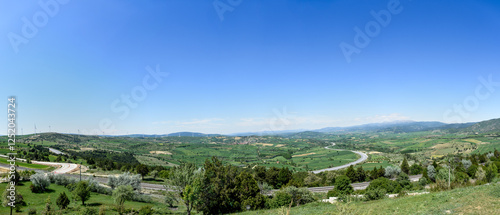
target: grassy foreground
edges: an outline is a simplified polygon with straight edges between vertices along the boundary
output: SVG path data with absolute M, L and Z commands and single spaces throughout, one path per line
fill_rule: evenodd
M 393 199 L 384 199 L 375 201 L 363 202 L 354 202 L 346 204 L 342 203 L 334 204 L 317 202 L 293 208 L 290 212 L 291 215 L 306 215 L 313 214 L 317 215 L 344 214 L 425 214 L 500 214 L 500 184 L 492 184 L 473 187 L 460 188 L 449 191 L 439 192 L 416 196 L 410 196 Z M 285 214 L 282 209 L 276 209 L 272 210 L 266 210 L 238 213 L 242 215 L 259 214 L 270 214 Z
M 16 186 L 17 191 L 22 195 L 27 205 L 23 207 L 21 212 L 16 212 L 13 214 L 28 214 L 29 209 L 32 208 L 36 210 L 39 215 L 44 208 L 46 199 L 50 196 L 53 210 L 65 214 L 80 214 L 80 211 L 83 210 L 84 206 L 82 206 L 80 201 L 74 201 L 73 196 L 69 190 L 63 186 L 51 184 L 48 191 L 44 193 L 32 193 L 29 188 L 32 182 L 25 182 L 21 185 Z M 111 197 L 106 195 L 96 193 L 92 193 L 91 198 L 86 203 L 86 207 L 95 208 L 98 212 L 101 206 L 106 209 L 105 214 L 118 214 L 118 212 L 114 209 L 116 205 Z M 144 206 L 149 205 L 153 207 L 153 209 L 167 212 L 171 212 L 166 205 L 157 202 L 151 203 L 143 203 L 141 202 L 125 201 L 125 208 L 132 208 L 137 210 Z M 56 200 L 60 192 L 66 192 L 71 201 L 71 202 L 67 209 L 61 212 L 56 204 Z M 0 214 L 9 214 L 10 208 L 1 206 L 0 209 Z M 5 189 L 6 183 L 0 183 L 0 193 L 3 193 Z M 178 210 L 183 211 L 181 206 Z

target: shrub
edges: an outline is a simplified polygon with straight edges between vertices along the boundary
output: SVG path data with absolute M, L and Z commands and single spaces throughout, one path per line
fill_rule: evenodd
M 97 215 L 98 213 L 96 209 L 95 208 L 85 207 L 84 207 L 82 211 L 81 209 L 80 215 Z
M 380 199 L 385 198 L 385 196 L 387 192 L 385 189 L 378 187 L 379 188 L 372 189 L 365 192 L 364 196 L 365 200 L 369 201 L 372 200 L 376 200 Z
M 388 179 L 386 178 L 381 177 L 372 181 L 366 190 L 367 192 L 370 190 L 374 190 L 378 188 L 380 188 L 386 190 L 387 193 L 397 193 L 402 189 L 400 185 L 396 182 Z
M 411 184 L 409 178 L 409 176 L 405 173 L 403 172 L 399 174 L 396 180 L 400 185 L 402 188 L 407 189 L 411 189 Z
M 58 205 L 60 209 L 65 209 L 70 203 L 70 201 L 65 192 L 61 192 L 59 195 L 59 196 L 56 200 L 56 204 Z
M 268 202 L 268 207 L 271 208 L 278 208 L 284 206 L 288 206 L 291 202 L 291 196 L 287 193 L 282 191 L 278 191 L 273 194 L 273 198 L 269 201 Z
M 141 181 L 141 174 L 133 175 L 128 172 L 116 177 L 114 177 L 112 176 L 108 178 L 108 186 L 109 186 L 113 189 L 121 185 L 130 185 L 132 186 L 134 190 L 136 190 L 140 191 L 141 187 L 140 185 Z
M 455 175 L 455 182 L 461 183 L 465 183 L 469 181 L 469 177 L 468 174 L 467 174 L 463 172 L 456 172 Z
M 397 166 L 387 166 L 385 169 L 385 175 L 383 176 L 390 178 L 392 178 L 398 176 L 401 172 L 401 168 Z
M 461 161 L 463 165 L 466 170 L 472 165 L 472 162 L 469 160 L 462 159 Z
M 428 183 L 427 179 L 424 177 L 423 177 L 419 179 L 419 184 L 422 186 L 426 186 Z
M 139 215 L 151 215 L 155 212 L 154 211 L 152 207 L 154 206 L 150 205 L 146 205 L 146 206 L 141 207 L 139 211 Z
M 36 215 L 37 213 L 36 209 L 32 208 L 31 207 L 28 211 L 28 215 Z
M 36 173 L 38 174 L 35 174 L 30 177 L 30 181 L 32 182 L 32 186 L 34 187 L 30 187 L 31 191 L 35 193 L 42 192 L 43 192 L 47 189 L 50 184 L 50 180 L 49 179 L 45 174 L 41 173 Z

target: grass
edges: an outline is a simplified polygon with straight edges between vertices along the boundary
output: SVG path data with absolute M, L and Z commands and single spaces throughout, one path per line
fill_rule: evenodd
M 500 184 L 495 184 L 461 188 L 448 191 L 433 193 L 416 196 L 410 196 L 393 199 L 387 199 L 365 202 L 337 203 L 335 204 L 316 202 L 297 207 L 292 208 L 290 214 L 297 215 L 315 214 L 322 215 L 345 214 L 379 214 L 383 215 L 388 214 L 478 214 L 500 214 Z M 263 215 L 279 214 L 280 209 L 274 209 L 270 210 L 264 210 L 238 213 L 242 215 L 260 214 Z
M 52 184 L 49 187 L 48 192 L 42 193 L 32 193 L 29 189 L 31 182 L 24 182 L 23 185 L 16 186 L 16 190 L 23 196 L 24 200 L 27 204 L 27 206 L 23 207 L 21 212 L 13 214 L 26 214 L 30 208 L 36 209 L 38 215 L 44 208 L 46 199 L 50 196 L 53 210 L 59 211 L 58 207 L 55 203 L 59 193 L 66 192 L 67 196 L 71 199 L 71 202 L 67 209 L 63 211 L 63 214 L 79 214 L 79 212 L 82 208 L 81 201 L 78 202 L 73 200 L 73 197 L 69 190 L 63 186 Z M 86 203 L 87 207 L 95 208 L 98 212 L 100 206 L 107 208 L 106 214 L 119 214 L 114 210 L 115 206 L 112 197 L 102 194 L 92 193 L 91 198 Z M 125 204 L 125 208 L 132 208 L 137 210 L 146 205 L 152 205 L 154 209 L 158 209 L 164 211 L 171 211 L 164 204 L 156 202 L 154 203 L 144 203 L 127 201 Z M 0 214 L 7 214 L 10 212 L 10 208 L 6 207 L 0 207 Z M 5 182 L 0 185 L 0 192 L 3 192 L 5 188 Z M 178 212 L 182 212 L 184 209 L 180 206 Z
M 16 161 L 16 165 L 17 165 L 21 167 L 36 169 L 51 171 L 55 169 L 55 167 L 48 166 L 39 164 L 32 164 L 24 163 L 20 161 Z M 10 164 L 6 158 L 0 158 L 0 163 L 5 164 L 11 165 Z

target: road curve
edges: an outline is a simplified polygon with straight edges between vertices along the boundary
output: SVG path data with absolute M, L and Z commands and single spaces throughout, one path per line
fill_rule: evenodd
M 343 165 L 335 167 L 318 170 L 312 171 L 312 172 L 316 174 L 322 172 L 326 171 L 330 171 L 337 170 L 349 167 L 351 165 L 355 165 L 359 163 L 363 162 L 368 159 L 368 156 L 364 153 L 357 151 L 351 151 L 361 156 L 361 158 L 353 162 Z M 336 150 L 341 151 L 345 151 L 347 150 L 339 149 L 333 149 Z M 329 149 L 331 148 L 325 147 L 325 149 Z

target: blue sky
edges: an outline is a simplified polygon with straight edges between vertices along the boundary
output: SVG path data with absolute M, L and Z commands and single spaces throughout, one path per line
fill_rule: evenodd
M 3 82 L 0 86 L 1 99 L 15 94 L 18 99 L 18 126 L 25 133 L 34 133 L 34 125 L 43 132 L 50 131 L 95 134 L 130 134 L 134 133 L 161 134 L 184 131 L 226 134 L 236 132 L 299 129 L 314 129 L 331 126 L 344 126 L 396 120 L 467 122 L 499 118 L 500 94 L 500 7 L 499 1 L 426 1 L 394 0 L 376 1 L 319 1 L 226 1 L 159 1 L 82 1 L 60 0 L 22 1 L 0 0 L 0 68 Z M 357 53 L 344 54 L 340 44 L 347 44 L 356 49 Z M 1 114 L 0 120 L 6 122 L 7 114 Z M 372 15 L 372 11 L 380 16 L 381 21 Z

